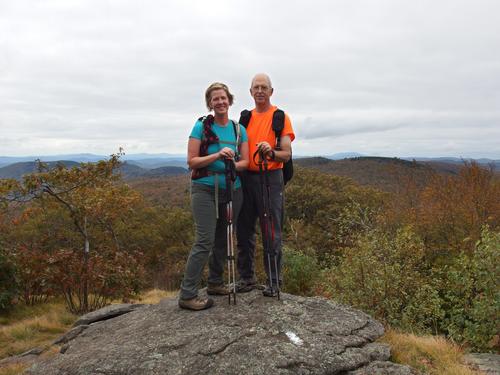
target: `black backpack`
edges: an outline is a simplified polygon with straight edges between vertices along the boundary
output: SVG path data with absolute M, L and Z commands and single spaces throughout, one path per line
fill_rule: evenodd
M 276 109 L 273 115 L 272 124 L 272 128 L 275 133 L 276 141 L 275 150 L 281 150 L 281 134 L 284 128 L 285 117 L 285 113 L 280 109 Z M 283 177 L 285 185 L 293 176 L 293 165 L 292 156 L 283 166 Z M 251 111 L 243 110 L 241 113 L 239 121 L 240 124 L 247 128 L 251 117 Z

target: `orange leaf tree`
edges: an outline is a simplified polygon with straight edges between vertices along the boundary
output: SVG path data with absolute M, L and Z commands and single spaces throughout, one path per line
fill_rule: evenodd
M 38 219 L 42 217 L 48 220 L 38 231 L 47 237 L 51 223 L 62 229 L 48 238 L 58 237 L 44 254 L 53 277 L 53 282 L 63 293 L 71 311 L 79 313 L 89 311 L 103 306 L 109 299 L 137 290 L 142 276 L 142 267 L 139 249 L 135 248 L 131 250 L 120 240 L 120 231 L 126 231 L 127 217 L 142 206 L 142 196 L 122 184 L 118 184 L 119 176 L 116 172 L 120 164 L 119 158 L 122 154 L 112 155 L 108 160 L 95 163 L 84 163 L 70 169 L 61 164 L 50 170 L 46 164 L 38 162 L 38 171 L 24 176 L 22 181 L 3 180 L 0 184 L 3 204 L 15 201 L 28 202 L 37 209 Z

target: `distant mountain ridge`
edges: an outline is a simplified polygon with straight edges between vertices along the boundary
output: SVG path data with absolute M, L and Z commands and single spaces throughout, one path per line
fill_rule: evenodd
M 188 173 L 188 170 L 186 168 L 175 166 L 166 166 L 150 169 L 143 168 L 139 166 L 132 164 L 128 162 L 125 162 L 121 165 L 120 170 L 123 178 L 127 180 L 131 179 L 142 178 L 149 178 L 169 176 L 183 175 Z
M 395 176 L 410 173 L 414 174 L 418 180 L 423 181 L 433 172 L 450 175 L 456 175 L 464 162 L 471 159 L 449 158 L 394 158 L 370 156 L 366 156 L 356 153 L 340 153 L 330 155 L 326 157 L 314 157 L 294 156 L 295 163 L 300 166 L 310 167 L 342 176 L 349 177 L 361 184 L 375 186 L 383 190 L 390 190 L 396 186 Z M 123 157 L 124 162 L 121 167 L 122 176 L 127 180 L 142 178 L 153 178 L 187 174 L 187 167 L 186 156 L 169 154 L 136 154 Z M 11 178 L 20 179 L 23 174 L 35 172 L 36 168 L 34 159 L 27 161 L 11 163 L 0 167 L 0 178 Z M 69 167 L 75 166 L 82 162 L 95 162 L 108 157 L 90 154 L 75 154 L 63 159 L 52 161 L 45 159 L 50 157 L 43 157 L 45 162 L 54 165 L 60 162 Z M 484 165 L 492 165 L 495 171 L 500 171 L 500 160 L 478 159 L 478 163 Z M 0 163 L 6 160 L 16 160 L 11 157 L 0 157 Z M 75 158 L 81 160 L 71 160 L 71 156 Z M 346 156 L 358 155 L 353 157 Z
M 413 181 L 416 185 L 421 187 L 425 185 L 434 174 L 449 176 L 453 176 L 458 174 L 464 162 L 453 161 L 449 162 L 441 161 L 425 161 L 407 160 L 399 158 L 369 157 L 365 156 L 338 160 L 333 160 L 322 157 L 300 158 L 294 161 L 297 166 L 315 169 L 327 173 L 350 178 L 362 185 L 371 186 L 384 191 L 396 191 L 401 185 L 401 181 Z M 496 171 L 500 169 L 498 164 Z
M 158 154 L 152 154 L 143 153 L 139 154 L 122 155 L 120 159 L 145 169 L 151 169 L 170 166 L 187 168 L 186 155 L 162 153 Z M 18 157 L 0 156 L 0 168 L 2 168 L 14 164 L 24 162 L 34 162 L 37 160 L 41 160 L 44 162 L 57 162 L 62 160 L 80 163 L 85 162 L 97 162 L 101 160 L 107 160 L 109 156 L 86 153 L 82 153 L 80 154 L 56 155 L 34 156 L 24 156 Z
M 150 169 L 143 168 L 137 165 L 126 162 L 125 161 L 120 167 L 120 171 L 124 179 L 132 179 L 146 177 L 172 176 L 185 174 L 188 172 L 186 168 L 175 166 L 166 166 Z M 23 175 L 36 172 L 36 161 L 30 161 L 28 162 L 17 162 L 0 168 L 0 178 L 11 178 L 19 180 L 21 179 Z M 68 168 L 79 166 L 79 162 L 64 160 L 59 160 L 57 161 L 53 161 L 47 162 L 49 168 L 52 168 L 59 164 L 63 164 Z
M 426 157 L 405 157 L 404 160 L 415 160 L 421 162 L 444 162 L 448 163 L 463 164 L 465 160 L 466 162 L 474 161 L 479 164 L 484 165 L 493 164 L 496 168 L 500 168 L 500 160 L 498 159 L 479 158 L 479 159 L 468 158 L 448 157 L 438 157 L 434 158 Z
M 36 161 L 30 161 L 28 162 L 17 162 L 0 168 L 0 177 L 5 179 L 10 178 L 17 179 L 17 180 L 21 179 L 23 175 L 31 173 L 36 172 Z M 57 161 L 53 161 L 47 162 L 49 168 L 54 168 L 56 165 L 61 164 L 65 165 L 67 168 L 71 168 L 80 164 L 74 161 L 66 160 L 59 160 Z
M 21 156 L 0 156 L 0 166 L 21 162 L 25 162 L 34 161 L 38 159 L 46 162 L 55 161 L 66 160 L 78 162 L 95 162 L 109 158 L 109 155 L 100 155 L 88 153 L 81 153 L 77 154 L 43 155 Z M 140 153 L 136 154 L 126 154 L 121 157 L 121 161 L 132 161 L 137 165 L 147 168 L 154 168 L 174 164 L 179 164 L 176 166 L 186 166 L 186 154 L 180 154 L 158 153 L 159 154 Z M 399 159 L 413 161 L 411 160 L 422 161 L 440 161 L 454 163 L 461 163 L 465 160 L 467 161 L 474 160 L 481 164 L 487 164 L 492 163 L 498 166 L 500 165 L 500 159 L 481 158 L 477 159 L 461 157 L 396 157 Z M 294 154 L 294 158 L 299 159 L 303 158 L 320 157 L 335 160 L 362 157 L 377 157 L 354 152 L 342 152 L 328 155 L 306 155 Z M 383 158 L 391 159 L 393 157 L 379 156 Z
M 64 160 L 69 160 L 77 162 L 95 162 L 108 159 L 110 155 L 99 155 L 88 153 L 81 153 L 77 154 L 46 155 L 18 156 L 0 156 L 0 165 L 12 164 L 19 162 L 26 162 L 40 160 L 46 162 Z M 153 159 L 170 160 L 170 159 L 179 160 L 183 159 L 186 160 L 186 156 L 183 154 L 173 154 L 163 153 L 155 154 L 141 153 L 139 154 L 126 154 L 120 157 L 121 161 L 136 160 L 149 160 Z

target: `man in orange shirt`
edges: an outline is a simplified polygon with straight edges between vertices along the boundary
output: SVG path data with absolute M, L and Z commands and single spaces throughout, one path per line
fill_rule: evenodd
M 237 265 L 240 278 L 237 285 L 237 292 L 247 292 L 255 288 L 257 283 L 255 272 L 255 226 L 258 217 L 263 233 L 265 233 L 263 214 L 264 214 L 264 196 L 266 187 L 262 187 L 262 181 L 259 175 L 259 167 L 252 156 L 259 151 L 268 157 L 268 178 L 270 189 L 270 205 L 269 209 L 272 222 L 271 244 L 273 253 L 276 257 L 276 264 L 272 258 L 269 265 L 269 257 L 264 253 L 264 267 L 268 278 L 267 287 L 262 293 L 266 296 L 275 297 L 278 292 L 278 286 L 281 282 L 282 250 L 282 241 L 281 234 L 282 230 L 284 205 L 283 194 L 284 185 L 282 169 L 283 163 L 289 160 L 292 152 L 291 143 L 295 138 L 290 119 L 285 113 L 284 127 L 281 133 L 281 146 L 280 150 L 275 149 L 276 143 L 276 137 L 272 127 L 273 114 L 277 108 L 271 104 L 270 99 L 273 93 L 273 88 L 269 76 L 261 73 L 254 77 L 251 84 L 250 92 L 255 102 L 255 107 L 251 112 L 251 117 L 247 127 L 250 161 L 248 169 L 242 176 L 244 199 L 237 226 L 238 253 L 238 260 Z

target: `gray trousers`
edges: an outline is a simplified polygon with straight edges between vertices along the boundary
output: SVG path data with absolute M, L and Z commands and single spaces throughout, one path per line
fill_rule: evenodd
M 195 241 L 188 258 L 183 280 L 181 284 L 180 295 L 180 299 L 190 299 L 198 296 L 198 286 L 204 268 L 208 260 L 209 266 L 209 271 L 208 284 L 220 285 L 224 283 L 223 275 L 224 271 L 224 265 L 227 258 L 227 248 L 226 189 L 219 189 L 219 219 L 216 218 L 216 214 L 215 191 L 214 187 L 196 183 L 192 183 L 191 190 L 191 197 L 192 209 L 195 225 Z M 242 189 L 234 190 L 233 197 L 233 225 L 235 229 L 237 220 L 241 208 L 243 196 Z
M 240 279 L 247 281 L 256 281 L 255 270 L 255 241 L 256 233 L 255 226 L 258 217 L 265 244 L 265 233 L 266 231 L 265 224 L 267 220 L 264 217 L 264 204 L 263 200 L 264 194 L 268 194 L 265 180 L 261 180 L 262 176 L 258 173 L 247 172 L 242 176 L 243 191 L 244 195 L 243 206 L 238 221 L 237 230 L 238 250 L 237 267 Z M 276 255 L 277 266 L 279 274 L 279 281 L 282 282 L 282 232 L 284 205 L 283 190 L 284 188 L 282 170 L 276 170 L 268 171 L 270 199 L 270 205 L 269 209 L 271 216 L 272 225 L 269 231 L 270 235 L 271 253 Z M 278 278 L 276 274 L 276 269 L 273 256 L 270 265 L 268 261 L 268 254 L 264 250 L 264 266 L 268 280 L 276 284 Z

